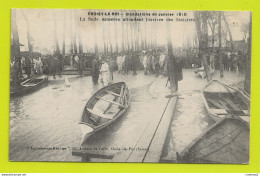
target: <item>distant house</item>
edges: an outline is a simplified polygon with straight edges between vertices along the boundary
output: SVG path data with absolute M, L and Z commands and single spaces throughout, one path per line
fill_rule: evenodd
M 237 51 L 242 51 L 244 54 L 247 50 L 247 42 L 244 40 L 240 40 L 236 41 L 233 41 L 234 46 L 234 50 Z M 227 48 L 230 49 L 231 49 L 231 41 L 227 41 Z
M 247 50 L 247 44 L 246 40 L 242 39 L 244 40 L 233 40 L 234 48 L 235 51 L 239 51 L 246 52 Z M 222 48 L 225 50 L 231 50 L 231 41 L 227 40 L 225 35 L 222 35 L 222 40 L 221 38 L 222 43 L 220 44 L 222 44 Z M 218 34 L 215 34 L 214 37 L 214 47 L 217 49 L 219 46 L 219 41 Z M 213 37 L 212 35 L 208 37 L 208 46 L 211 48 L 213 48 Z

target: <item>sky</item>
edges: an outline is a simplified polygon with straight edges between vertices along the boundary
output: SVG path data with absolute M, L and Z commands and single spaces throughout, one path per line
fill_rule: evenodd
M 100 51 L 102 50 L 104 41 L 110 41 L 115 49 L 116 40 L 119 44 L 119 49 L 121 48 L 122 36 L 125 38 L 131 38 L 130 30 L 126 31 L 126 26 L 122 31 L 122 18 L 136 18 L 133 16 L 126 16 L 126 13 L 131 12 L 151 14 L 148 16 L 144 15 L 136 17 L 145 21 L 140 22 L 138 28 L 140 32 L 135 36 L 138 38 L 146 36 L 147 40 L 157 40 L 157 45 L 166 45 L 167 38 L 170 34 L 172 42 L 174 47 L 180 47 L 188 41 L 192 44 L 193 39 L 196 33 L 195 22 L 191 20 L 187 22 L 177 21 L 175 19 L 194 19 L 192 11 L 151 11 L 153 10 L 146 11 L 102 10 L 89 10 L 55 9 L 16 9 L 17 26 L 18 30 L 20 43 L 24 44 L 26 46 L 21 47 L 21 51 L 28 51 L 27 42 L 27 25 L 22 12 L 22 10 L 28 19 L 30 27 L 30 32 L 33 39 L 34 47 L 34 51 L 45 53 L 46 51 L 53 52 L 55 48 L 54 40 L 55 18 L 56 18 L 56 29 L 60 50 L 62 47 L 63 33 L 65 29 L 66 52 L 69 52 L 69 48 L 71 41 L 71 33 L 78 29 L 80 31 L 83 45 L 83 52 L 94 52 L 95 36 Z M 249 23 L 249 12 L 231 11 L 224 12 L 232 33 L 233 40 L 243 40 L 243 34 L 240 29 L 243 24 Z M 101 22 L 102 18 L 113 18 L 120 19 L 120 21 Z M 89 12 L 103 12 L 103 15 L 90 15 Z M 89 17 L 94 20 L 95 16 L 100 21 L 89 21 Z M 147 22 L 146 17 L 150 20 L 157 20 L 162 19 L 165 21 L 151 21 Z M 161 14 L 166 14 L 168 15 L 173 14 L 173 16 L 158 16 Z M 166 23 L 166 18 L 172 19 L 173 21 Z M 170 32 L 166 30 L 169 25 L 170 27 Z M 111 16 L 105 15 L 104 13 L 110 13 Z M 112 13 L 116 13 L 118 15 L 111 15 Z M 176 15 L 180 13 L 181 17 Z M 136 24 L 133 21 L 129 23 Z M 82 21 L 79 20 L 81 16 Z M 209 29 L 209 36 L 211 33 Z M 123 22 L 124 24 L 129 22 Z

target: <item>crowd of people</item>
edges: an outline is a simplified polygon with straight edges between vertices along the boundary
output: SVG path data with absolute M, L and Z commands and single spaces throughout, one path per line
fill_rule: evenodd
M 14 84 L 19 84 L 19 81 L 24 78 L 23 73 L 28 79 L 32 76 L 37 76 L 43 74 L 52 75 L 55 80 L 57 75 L 61 76 L 61 70 L 68 67 L 76 69 L 79 71 L 79 75 L 82 76 L 84 69 L 89 68 L 91 69 L 92 80 L 95 85 L 97 85 L 100 79 L 105 86 L 113 82 L 113 73 L 117 70 L 119 74 L 126 75 L 130 74 L 137 75 L 137 70 L 143 70 L 143 75 L 152 74 L 158 76 L 159 74 L 168 75 L 168 53 L 164 50 L 157 50 L 132 51 L 125 51 L 118 53 L 96 53 L 74 54 L 64 57 L 60 54 L 36 56 L 37 57 L 16 57 L 15 60 L 11 64 L 11 79 Z M 222 52 L 223 69 L 228 70 L 237 70 L 243 73 L 246 59 L 246 56 L 240 51 L 235 52 Z M 197 53 L 190 50 L 178 50 L 174 58 L 180 62 L 179 66 L 187 69 L 203 67 L 202 62 Z M 219 69 L 218 52 L 210 52 L 208 58 L 210 67 Z

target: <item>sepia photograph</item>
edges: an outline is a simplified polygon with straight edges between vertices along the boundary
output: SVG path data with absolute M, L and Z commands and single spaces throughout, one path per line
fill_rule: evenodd
M 24 9 L 16 8 L 11 10 L 10 99 L 9 134 L 9 161 L 121 163 L 159 163 L 250 164 L 250 124 L 251 76 L 252 11 L 204 11 L 158 10 L 88 9 Z

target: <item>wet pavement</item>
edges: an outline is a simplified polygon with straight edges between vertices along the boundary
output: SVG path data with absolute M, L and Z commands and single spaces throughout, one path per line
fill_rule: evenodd
M 50 77 L 49 85 L 33 93 L 20 97 L 10 99 L 10 126 L 9 159 L 12 161 L 80 161 L 81 157 L 71 156 L 72 149 L 78 147 L 81 137 L 81 133 L 78 126 L 78 123 L 85 104 L 90 96 L 103 85 L 93 86 L 91 77 L 85 77 L 81 78 L 66 75 L 61 78 L 54 80 Z M 156 77 L 153 75 L 144 75 L 140 71 L 137 75 L 122 75 L 114 74 L 114 82 L 124 81 L 128 85 L 131 95 L 131 105 L 127 113 L 116 123 L 111 127 L 104 130 L 92 137 L 93 141 L 95 137 L 103 139 L 99 146 L 113 146 L 134 145 L 134 141 L 137 140 L 136 135 L 140 134 L 156 109 L 158 103 L 159 97 L 166 95 L 170 91 L 165 88 L 166 78 Z M 163 157 L 174 161 L 176 151 L 180 152 L 191 140 L 195 138 L 214 122 L 208 117 L 200 96 L 200 90 L 207 84 L 206 79 L 196 78 L 191 70 L 183 70 L 184 78 L 179 85 L 179 92 L 180 94 L 173 120 L 166 143 Z M 226 72 L 224 82 L 238 82 L 244 80 L 244 76 L 236 73 Z M 114 132 L 114 141 L 107 141 L 106 134 Z M 64 84 L 65 77 L 69 80 L 71 85 L 67 88 Z M 120 133 L 117 132 L 118 128 L 122 129 Z M 217 72 L 215 78 L 219 78 Z

